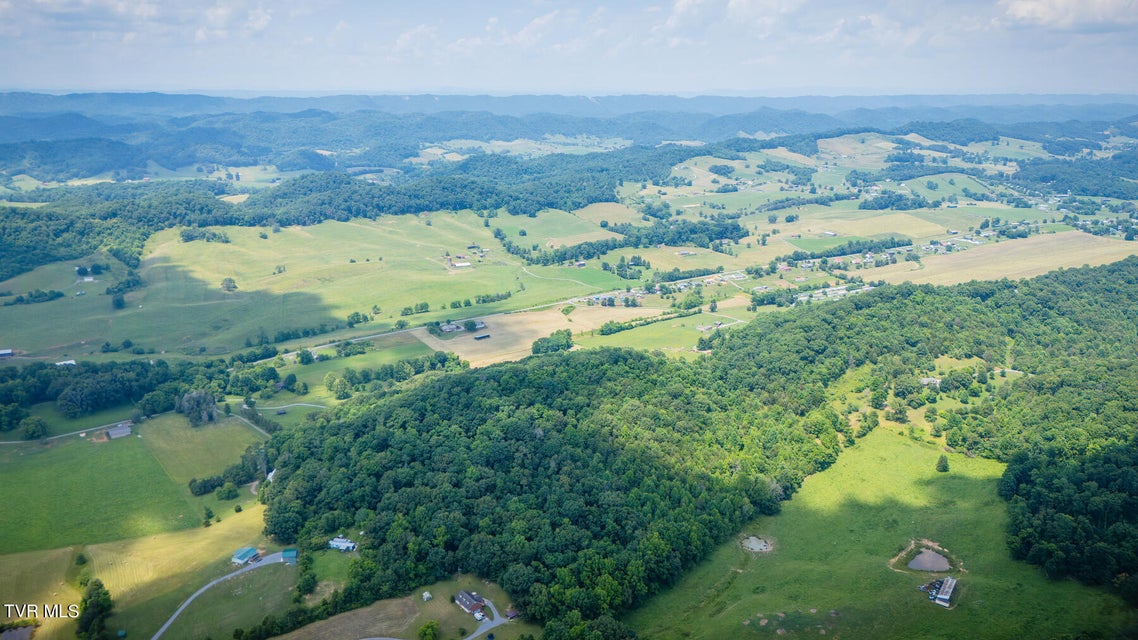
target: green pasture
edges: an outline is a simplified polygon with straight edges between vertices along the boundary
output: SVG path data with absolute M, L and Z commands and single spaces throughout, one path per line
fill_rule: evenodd
M 28 410 L 31 415 L 43 418 L 48 426 L 48 437 L 60 435 L 83 430 L 92 430 L 98 427 L 113 424 L 128 419 L 131 412 L 131 405 L 126 405 L 105 409 L 95 413 L 75 419 L 70 419 L 62 415 L 54 402 L 46 402 L 35 405 Z M 19 429 L 4 433 L 0 433 L 0 441 L 18 441 L 22 439 Z
M 797 637 L 826 635 L 847 638 L 1026 638 L 1106 634 L 1138 621 L 1138 613 L 1110 594 L 1069 581 L 1049 582 L 1038 568 L 1011 560 L 1005 547 L 1006 505 L 994 492 L 1003 465 L 987 460 L 950 454 L 950 471 L 944 475 L 933 470 L 941 449 L 914 441 L 884 424 L 842 455 L 832 468 L 809 478 L 780 515 L 756 519 L 672 587 L 626 618 L 641 636 L 654 638 Z M 933 605 L 917 587 L 939 575 L 890 567 L 889 561 L 913 540 L 932 539 L 963 564 L 952 610 Z M 743 550 L 741 539 L 752 534 L 770 541 L 774 549 L 763 554 Z
M 881 169 L 885 167 L 885 157 L 894 150 L 897 145 L 890 136 L 873 133 L 854 134 L 818 140 L 819 158 L 832 164 L 852 169 Z
M 922 196 L 930 200 L 944 199 L 953 194 L 959 198 L 965 198 L 963 191 L 966 188 L 975 193 L 988 193 L 992 188 L 971 176 L 957 173 L 946 173 L 927 176 L 906 181 L 902 184 L 908 187 L 913 194 Z M 938 187 L 934 190 L 926 187 L 929 182 L 935 183 Z M 949 183 L 950 179 L 955 184 Z
M 246 340 L 284 330 L 344 325 L 348 314 L 356 311 L 371 314 L 374 305 L 381 311 L 372 323 L 356 327 L 352 334 L 383 332 L 402 319 L 414 325 L 433 320 L 459 319 L 538 305 L 618 286 L 617 277 L 600 271 L 527 266 L 504 252 L 478 217 L 468 212 L 389 217 L 378 221 L 328 222 L 311 227 L 289 227 L 261 238 L 262 228 L 226 227 L 231 243 L 181 242 L 175 228 L 151 237 L 140 272 L 148 286 L 126 295 L 126 309 L 114 310 L 102 289 L 126 274 L 121 264 L 80 298 L 73 295 L 75 279 L 72 263 L 57 263 L 0 284 L 0 288 L 22 291 L 37 287 L 63 290 L 69 296 L 49 303 L 0 308 L 0 316 L 12 348 L 48 358 L 97 356 L 104 341 L 116 346 L 126 339 L 148 352 L 217 355 L 240 349 Z M 560 211 L 544 230 L 571 233 L 586 227 L 605 234 L 595 225 Z M 514 295 L 506 301 L 454 310 L 448 308 L 451 301 L 507 291 Z M 431 312 L 402 317 L 402 308 L 428 302 Z M 454 267 L 447 262 L 446 254 L 466 256 L 472 267 Z M 238 289 L 226 293 L 219 285 L 224 278 L 234 278 Z M 543 218 L 507 219 L 510 224 L 525 225 Z M 489 250 L 483 257 L 466 248 L 475 243 Z M 319 337 L 320 341 L 350 335 L 345 331 Z
M 210 505 L 220 516 L 236 502 L 219 502 L 212 496 L 192 498 L 186 485 L 190 478 L 214 474 L 236 461 L 247 446 L 260 438 L 255 432 L 237 421 L 191 428 L 182 416 L 164 415 L 136 426 L 136 435 L 116 440 L 98 442 L 76 436 L 44 442 L 0 447 L 0 501 L 8 512 L 21 517 L 0 519 L 0 554 L 132 538 L 200 526 L 203 505 Z M 245 495 L 237 501 L 251 503 L 251 496 Z
M 198 427 L 190 427 L 183 416 L 176 414 L 165 414 L 146 421 L 137 427 L 142 440 L 171 480 L 184 487 L 192 478 L 199 478 L 219 474 L 236 461 L 249 445 L 265 438 L 235 417 L 216 423 L 208 423 Z
M 553 209 L 545 209 L 535 217 L 504 215 L 490 219 L 491 228 L 501 228 L 508 239 L 519 245 L 526 246 L 537 243 L 544 248 L 555 248 L 563 245 L 569 246 L 586 241 L 619 237 L 619 234 L 601 229 L 599 225 L 565 211 Z M 521 236 L 522 230 L 527 235 Z
M 1049 153 L 1043 150 L 1042 143 L 1000 136 L 998 145 L 992 145 L 990 141 L 986 142 L 976 142 L 965 147 L 968 151 L 979 153 L 986 152 L 994 158 L 1007 158 L 1016 160 L 1051 157 Z
M 636 210 L 624 204 L 616 203 L 595 203 L 572 212 L 576 217 L 599 226 L 602 221 L 606 221 L 612 224 L 622 223 L 640 225 L 649 224 L 642 219 L 642 214 Z
M 294 566 L 277 563 L 253 570 L 220 583 L 204 593 L 190 604 L 166 631 L 163 637 L 172 640 L 195 640 L 209 637 L 230 638 L 235 628 L 248 628 L 258 623 L 268 614 L 282 615 L 291 607 L 297 579 L 298 569 Z
M 6 447 L 0 451 L 0 497 L 6 512 L 20 517 L 0 519 L 0 554 L 144 536 L 200 524 L 200 514 L 192 507 L 187 489 L 169 478 L 141 438 L 133 437 L 95 444 L 76 437 L 52 441 L 49 445 Z

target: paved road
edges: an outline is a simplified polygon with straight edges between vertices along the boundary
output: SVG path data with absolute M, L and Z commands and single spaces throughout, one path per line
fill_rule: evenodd
M 150 640 L 158 640 L 176 619 L 196 598 L 209 589 L 235 576 L 269 565 L 283 562 L 282 554 L 278 552 L 266 556 L 256 563 L 247 565 L 214 580 L 202 587 L 181 604 L 173 614 L 153 636 Z

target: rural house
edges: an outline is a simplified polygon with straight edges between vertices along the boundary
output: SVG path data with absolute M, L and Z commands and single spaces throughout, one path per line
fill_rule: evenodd
M 339 536 L 332 539 L 329 543 L 329 547 L 343 552 L 354 551 L 357 546 L 353 541 Z
M 484 599 L 476 593 L 472 593 L 461 589 L 455 597 L 455 601 L 465 612 L 470 613 L 481 611 L 484 606 Z

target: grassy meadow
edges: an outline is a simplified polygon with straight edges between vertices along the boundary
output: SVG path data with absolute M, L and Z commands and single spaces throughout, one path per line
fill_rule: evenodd
M 1038 568 L 1011 560 L 1004 544 L 1007 510 L 994 491 L 1003 466 L 993 461 L 950 454 L 950 471 L 944 475 L 933 470 L 940 449 L 897 434 L 896 425 L 887 422 L 841 455 L 831 469 L 811 477 L 778 516 L 758 518 L 675 585 L 626 618 L 643 638 L 797 637 L 826 635 L 847 638 L 1021 638 L 1103 633 L 1138 621 L 1138 614 L 1113 595 L 1069 581 L 1049 582 Z M 938 574 L 891 567 L 889 561 L 913 540 L 930 539 L 948 550 L 962 565 L 953 608 L 947 610 L 930 603 L 917 588 Z M 745 550 L 739 542 L 751 534 L 772 542 L 772 550 L 762 554 Z
M 38 443 L 0 447 L 0 499 L 7 512 L 21 517 L 0 519 L 0 554 L 46 549 L 132 538 L 200 526 L 204 506 L 209 505 L 216 511 L 231 510 L 233 502 L 220 503 L 212 496 L 192 498 L 186 485 L 190 478 L 219 473 L 261 436 L 237 420 L 193 429 L 182 416 L 167 414 L 136 426 L 136 435 L 106 442 L 76 436 Z

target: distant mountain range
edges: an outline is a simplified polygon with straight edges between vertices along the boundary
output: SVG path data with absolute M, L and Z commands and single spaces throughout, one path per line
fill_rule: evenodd
M 818 119 L 818 127 L 853 126 L 893 127 L 911 121 L 947 121 L 970 117 L 992 123 L 1081 120 L 1086 121 L 1112 121 L 1138 114 L 1138 95 L 1033 95 L 1011 94 L 981 95 L 937 95 L 764 97 L 628 95 L 594 97 L 551 95 L 490 96 L 486 95 L 343 95 L 304 97 L 229 97 L 192 94 L 139 93 L 80 93 L 60 95 L 19 92 L 0 93 L 0 115 L 56 115 L 74 112 L 95 117 L 181 116 L 206 114 L 267 112 L 290 113 L 313 110 L 341 113 L 360 111 L 380 111 L 395 114 L 463 112 L 488 112 L 496 115 L 517 116 L 548 114 L 595 118 L 612 118 L 647 112 L 697 114 L 714 117 L 742 114 L 785 112 L 800 120 L 803 113 L 829 117 L 833 120 Z

